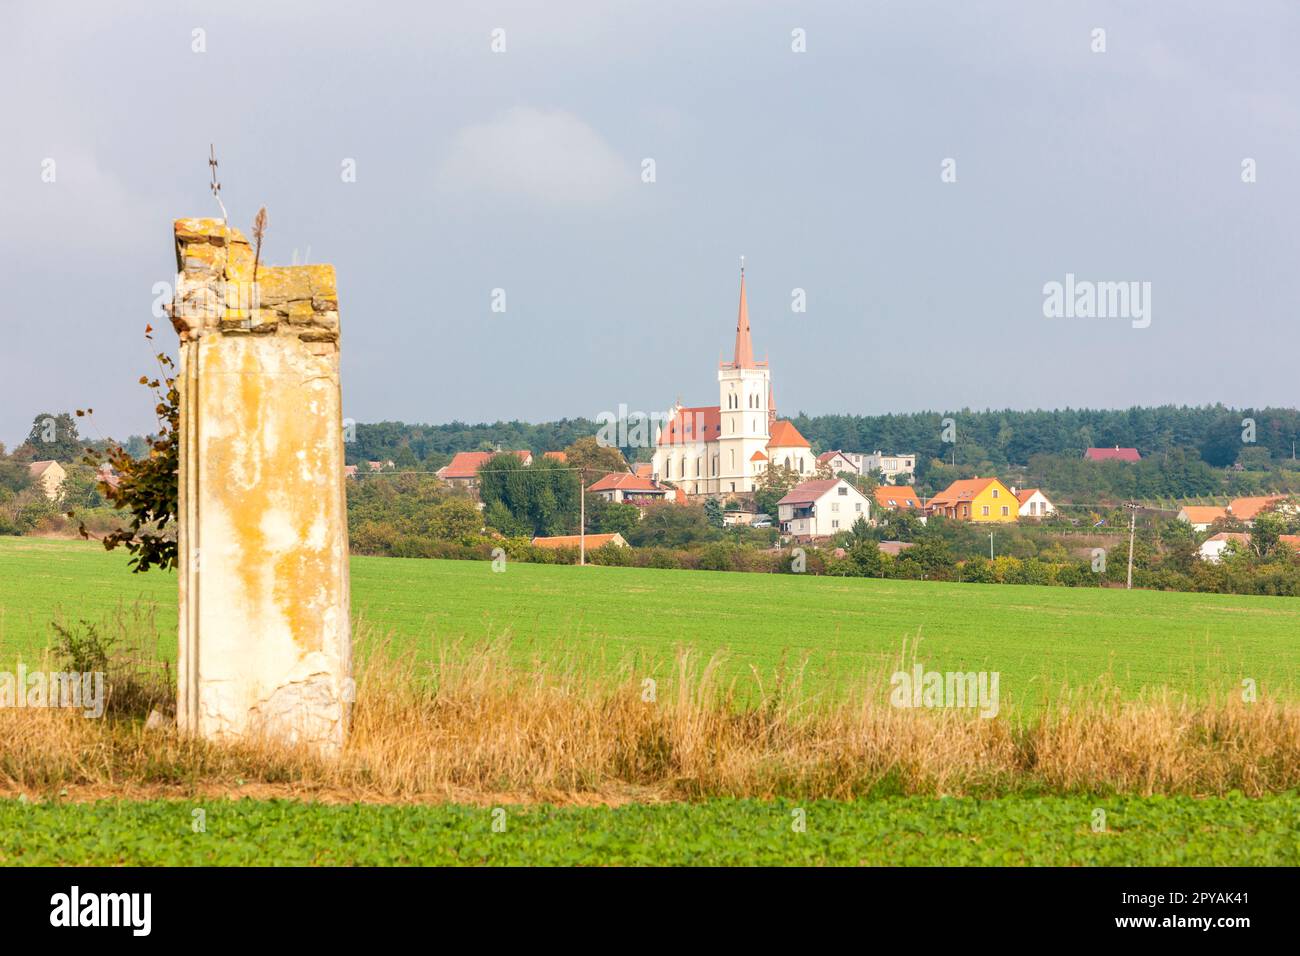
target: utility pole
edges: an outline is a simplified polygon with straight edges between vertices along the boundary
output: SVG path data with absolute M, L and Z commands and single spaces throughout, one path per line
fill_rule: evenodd
M 1127 578 L 1127 589 L 1132 590 L 1134 545 L 1136 512 L 1139 506 L 1131 501 L 1124 506 L 1130 510 L 1130 537 L 1128 557 Z
M 585 566 L 585 482 L 583 478 L 583 473 L 581 467 L 577 471 L 577 475 L 579 483 L 580 509 L 580 566 Z

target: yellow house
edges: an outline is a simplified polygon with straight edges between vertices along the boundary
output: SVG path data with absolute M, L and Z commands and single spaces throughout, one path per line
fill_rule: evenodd
M 946 489 L 933 497 L 927 504 L 928 513 L 941 515 L 950 518 L 980 523 L 1007 523 L 1017 521 L 1020 504 L 1015 494 L 997 478 L 977 478 L 955 481 Z
M 67 476 L 67 472 L 58 461 L 52 460 L 29 462 L 29 472 L 31 477 L 39 486 L 47 498 L 53 500 L 58 498 L 63 484 Z

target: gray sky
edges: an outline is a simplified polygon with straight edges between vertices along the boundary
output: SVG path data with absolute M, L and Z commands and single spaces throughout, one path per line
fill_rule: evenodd
M 216 213 L 206 187 L 208 142 L 216 141 L 231 220 L 246 230 L 260 204 L 270 209 L 266 262 L 327 261 L 339 269 L 346 415 L 359 420 L 545 419 L 718 400 L 714 369 L 734 329 L 738 256 L 744 253 L 756 355 L 769 355 L 780 411 L 867 413 L 947 408 L 1297 403 L 1297 172 L 1300 168 L 1300 7 L 1293 3 L 837 2 L 605 2 L 368 4 L 356 2 L 166 3 L 147 15 L 126 4 L 9 1 L 0 38 L 0 210 L 0 441 L 17 443 L 38 411 L 95 406 L 98 432 L 120 437 L 152 427 L 149 395 L 134 379 L 151 369 L 144 323 L 173 351 L 171 326 L 150 318 L 154 284 L 172 279 L 171 219 Z M 1072 273 L 1085 280 L 1151 282 L 1150 327 L 1121 318 L 1045 318 L 1043 286 Z M 506 314 L 490 311 L 492 289 L 506 290 Z M 792 289 L 806 289 L 807 312 L 791 311 Z M 957 182 L 941 182 L 941 163 L 955 158 Z M 506 53 L 490 51 L 493 29 L 505 29 Z M 656 161 L 656 182 L 640 181 L 645 157 Z M 794 29 L 806 30 L 806 53 L 791 51 Z M 1245 158 L 1255 160 L 1257 182 L 1242 183 Z M 1092 52 L 1094 28 L 1105 29 L 1105 53 Z M 192 52 L 194 29 L 205 30 L 206 53 Z M 356 182 L 341 181 L 344 160 L 356 161 Z M 55 182 L 42 182 L 43 160 L 55 160 Z

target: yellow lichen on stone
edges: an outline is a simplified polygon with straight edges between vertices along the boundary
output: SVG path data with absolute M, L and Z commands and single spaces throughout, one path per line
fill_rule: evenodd
M 262 307 L 275 305 L 296 300 L 311 300 L 312 294 L 309 274 L 306 267 L 273 267 L 261 266 L 258 271 L 258 297 Z

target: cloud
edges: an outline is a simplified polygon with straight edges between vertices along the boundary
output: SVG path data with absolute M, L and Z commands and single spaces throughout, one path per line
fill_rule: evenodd
M 450 195 L 480 193 L 528 199 L 547 204 L 589 204 L 609 202 L 636 179 L 636 169 L 621 158 L 597 132 L 579 118 L 564 111 L 544 111 L 528 108 L 513 108 L 492 122 L 463 128 L 455 135 L 449 152 L 436 174 L 438 192 Z

